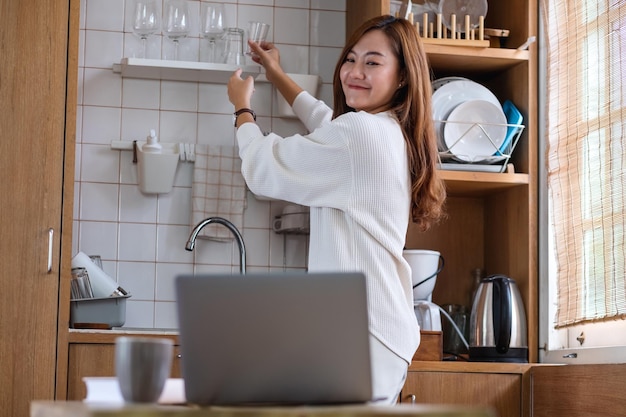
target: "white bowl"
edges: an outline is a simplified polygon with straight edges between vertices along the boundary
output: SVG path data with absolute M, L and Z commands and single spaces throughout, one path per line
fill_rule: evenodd
M 436 281 L 436 273 L 438 272 L 440 259 L 441 256 L 439 252 L 430 250 L 423 250 L 411 249 L 403 251 L 403 256 L 410 266 L 412 271 L 412 286 L 418 285 L 413 288 L 413 292 L 414 300 L 426 300 L 431 301 L 432 295 Z M 433 277 L 425 281 L 424 280 L 432 276 Z

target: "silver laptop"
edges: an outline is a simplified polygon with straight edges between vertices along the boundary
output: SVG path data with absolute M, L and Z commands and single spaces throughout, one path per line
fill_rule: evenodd
M 176 279 L 177 302 L 183 374 L 186 398 L 190 404 L 207 405 L 292 404 L 332 404 L 365 403 L 372 397 L 365 278 L 362 273 L 274 273 L 270 274 L 225 275 L 180 275 Z

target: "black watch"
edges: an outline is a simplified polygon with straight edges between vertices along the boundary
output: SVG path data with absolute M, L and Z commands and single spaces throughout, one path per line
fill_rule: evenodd
M 251 114 L 255 122 L 256 122 L 256 115 L 254 111 L 252 109 L 248 108 L 244 108 L 237 110 L 234 114 L 233 121 L 235 128 L 237 124 L 237 117 L 244 113 L 248 113 Z

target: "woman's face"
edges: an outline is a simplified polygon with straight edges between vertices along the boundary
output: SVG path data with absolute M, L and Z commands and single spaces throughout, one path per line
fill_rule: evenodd
M 392 49 L 390 39 L 380 30 L 371 30 L 364 35 L 354 46 L 347 56 L 340 70 L 340 78 L 347 105 L 358 111 L 362 110 L 371 113 L 376 113 L 387 110 L 393 96 L 400 84 L 399 63 Z

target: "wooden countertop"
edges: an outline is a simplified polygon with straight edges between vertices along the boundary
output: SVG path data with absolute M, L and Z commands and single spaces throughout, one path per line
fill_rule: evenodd
M 534 366 L 541 365 L 536 363 L 514 363 L 492 362 L 476 362 L 454 361 L 417 361 L 413 360 L 409 367 L 409 371 L 434 372 L 453 372 L 476 373 L 487 373 L 524 374 L 529 371 Z
M 115 343 L 116 338 L 123 336 L 159 337 L 171 338 L 177 345 L 178 341 L 178 331 L 175 329 L 121 329 L 115 328 L 111 330 L 85 329 L 70 329 L 68 335 L 68 343 Z
M 31 417 L 181 417 L 321 417 L 420 417 L 495 417 L 489 408 L 480 407 L 432 405 L 361 406 L 331 406 L 269 407 L 202 407 L 142 405 L 97 405 L 80 402 L 46 401 L 36 401 L 31 404 Z

